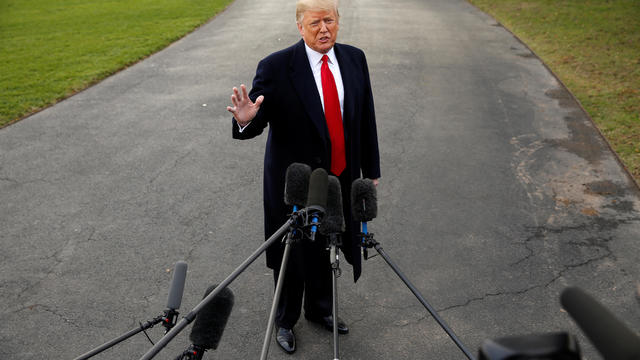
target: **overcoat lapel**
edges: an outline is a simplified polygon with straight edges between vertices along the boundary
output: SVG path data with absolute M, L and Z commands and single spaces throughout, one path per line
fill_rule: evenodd
M 345 143 L 348 144 L 353 125 L 354 125 L 352 119 L 354 113 L 355 95 L 354 91 L 357 90 L 356 81 L 353 77 L 354 72 L 353 70 L 355 66 L 351 61 L 351 59 L 344 54 L 340 45 L 336 43 L 334 46 L 334 50 L 340 69 L 344 90 L 343 117 L 343 123 L 345 138 Z M 351 150 L 347 147 L 346 152 Z
M 326 145 L 330 143 L 328 131 L 320 98 L 306 53 L 303 39 L 297 44 L 296 44 L 290 66 L 290 73 L 293 84 L 308 115 Z

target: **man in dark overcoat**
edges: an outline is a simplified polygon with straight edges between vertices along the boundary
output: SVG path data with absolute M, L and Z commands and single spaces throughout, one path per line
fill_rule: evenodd
M 296 12 L 297 27 L 303 39 L 287 48 L 271 54 L 259 62 L 249 95 L 244 85 L 234 89 L 231 98 L 233 106 L 226 107 L 233 115 L 232 133 L 234 139 L 249 139 L 259 135 L 269 126 L 264 161 L 264 215 L 265 237 L 269 238 L 286 220 L 292 209 L 284 203 L 285 174 L 289 165 L 295 162 L 307 164 L 313 169 L 321 167 L 339 178 L 342 190 L 346 230 L 342 237 L 342 251 L 353 268 L 355 282 L 361 274 L 361 260 L 359 244 L 355 235 L 359 232 L 359 225 L 351 220 L 350 190 L 353 180 L 362 177 L 373 179 L 376 185 L 380 176 L 378 141 L 373 98 L 367 63 L 363 51 L 352 46 L 336 43 L 339 24 L 337 0 L 298 0 Z M 314 242 L 302 241 L 293 246 L 276 317 L 277 343 L 288 353 L 295 352 L 295 337 L 292 329 L 300 316 L 304 293 L 305 316 L 308 320 L 319 323 L 332 331 L 332 275 L 325 241 L 321 238 Z M 267 250 L 267 267 L 274 269 L 274 280 L 278 277 L 284 245 L 277 242 Z M 348 333 L 348 327 L 339 319 L 339 333 Z

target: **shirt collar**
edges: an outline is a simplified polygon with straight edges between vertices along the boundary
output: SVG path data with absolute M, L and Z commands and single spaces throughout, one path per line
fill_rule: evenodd
M 319 64 L 317 63 L 321 63 L 321 60 L 324 54 L 320 53 L 316 51 L 311 48 L 305 43 L 305 47 L 307 56 L 311 65 L 313 66 Z M 329 63 L 333 64 L 337 64 L 337 61 L 334 50 L 334 47 L 332 47 L 327 54 Z

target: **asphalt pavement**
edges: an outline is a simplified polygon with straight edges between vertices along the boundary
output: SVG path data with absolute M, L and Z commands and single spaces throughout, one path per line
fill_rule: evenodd
M 530 50 L 494 20 L 462 0 L 342 0 L 339 41 L 360 47 L 367 53 L 376 104 L 383 176 L 378 189 L 379 217 L 368 225 L 378 241 L 469 349 L 476 350 L 486 338 L 566 330 L 577 335 L 587 359 L 600 358 L 558 302 L 559 293 L 568 286 L 580 286 L 635 328 L 640 330 L 640 307 L 635 293 L 640 277 L 640 192 L 573 97 Z M 230 117 L 226 111 L 232 86 L 251 83 L 258 60 L 300 39 L 294 22 L 295 2 L 282 0 L 237 0 L 209 23 L 155 55 L 50 108 L 0 130 L 0 304 L 0 359 L 71 359 L 162 313 L 174 262 L 185 259 L 189 267 L 181 312 L 186 313 L 198 303 L 207 287 L 221 281 L 262 243 L 262 161 L 266 135 L 249 141 L 232 141 Z M 341 359 L 463 359 L 460 351 L 379 256 L 363 263 L 363 278 L 354 285 L 348 265 L 339 281 L 339 311 L 352 330 L 340 339 Z M 204 356 L 210 359 L 258 359 L 273 292 L 272 276 L 261 257 L 230 286 L 237 300 L 218 349 Z M 332 334 L 302 318 L 297 325 L 298 351 L 290 357 L 272 344 L 269 359 L 332 359 Z M 138 359 L 151 345 L 141 333 L 94 358 L 99 359 Z M 156 358 L 172 359 L 190 344 L 187 328 Z M 161 327 L 147 331 L 154 341 L 162 337 Z

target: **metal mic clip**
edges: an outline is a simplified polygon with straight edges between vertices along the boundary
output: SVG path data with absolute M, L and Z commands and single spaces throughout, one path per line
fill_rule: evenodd
M 162 318 L 162 324 L 165 328 L 165 334 L 168 332 L 176 325 L 179 312 L 174 309 L 168 309 L 164 311 L 164 315 Z
M 362 250 L 362 253 L 364 260 L 367 260 L 376 256 L 378 255 L 376 254 L 369 256 L 368 251 L 369 248 L 376 247 L 374 246 L 378 244 L 377 243 L 374 238 L 374 233 L 367 233 L 361 232 L 357 235 L 362 238 L 361 246 Z
M 185 350 L 182 354 L 175 359 L 176 360 L 201 360 L 206 350 L 202 347 L 197 345 L 192 344 L 189 348 Z
M 304 210 L 300 210 L 295 205 L 293 208 L 293 213 L 289 214 L 289 218 L 292 219 L 292 224 L 291 224 L 288 232 L 283 236 L 282 241 L 283 243 L 289 240 L 294 243 L 303 238 L 303 228 L 306 222 L 306 214 Z
M 325 209 L 320 206 L 313 205 L 306 208 L 306 216 L 307 214 L 306 224 L 310 227 L 309 238 L 311 241 L 315 241 L 316 234 L 318 230 L 318 227 L 321 223 L 321 219 L 324 214 Z

